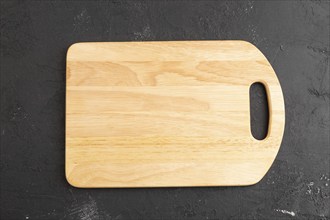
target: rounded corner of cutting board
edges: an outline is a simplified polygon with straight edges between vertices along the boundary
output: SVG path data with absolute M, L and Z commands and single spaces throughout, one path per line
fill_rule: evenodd
M 86 186 L 84 185 L 78 180 L 74 177 L 71 176 L 69 171 L 67 170 L 71 170 L 70 169 L 69 165 L 70 166 L 66 161 L 65 163 L 65 178 L 69 185 L 70 185 L 76 188 L 86 188 Z
M 77 56 L 83 51 L 80 51 L 81 48 L 87 46 L 91 44 L 91 42 L 78 42 L 71 44 L 68 48 L 66 54 L 66 58 L 67 62 L 73 59 L 73 58 L 77 59 Z
M 80 188 L 81 186 L 80 187 L 79 182 L 77 182 L 73 179 L 72 179 L 67 171 L 68 168 L 66 167 L 68 166 L 66 163 L 65 168 L 65 178 L 69 185 L 74 186 L 72 187 Z
M 244 182 L 240 184 L 231 185 L 233 186 L 237 186 L 235 185 L 240 186 L 252 186 L 258 184 L 265 176 L 265 174 L 260 177 L 253 179 L 255 180 L 248 181 L 244 183 Z
M 85 43 L 82 42 L 77 42 L 72 44 L 68 47 L 67 52 L 67 54 L 69 54 L 73 51 L 72 50 L 76 49 L 76 47 L 79 47 L 83 44 Z

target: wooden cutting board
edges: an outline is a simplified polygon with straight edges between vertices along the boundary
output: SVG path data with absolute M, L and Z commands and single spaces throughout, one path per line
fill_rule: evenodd
M 285 119 L 284 104 L 281 88 L 274 71 L 262 53 L 252 44 L 242 41 L 174 41 L 170 42 L 119 42 L 97 43 L 78 43 L 71 46 L 67 54 L 66 100 L 66 178 L 71 185 L 78 187 L 152 187 L 253 185 L 262 178 L 270 167 L 279 149 L 283 135 Z M 263 82 L 267 92 L 270 118 L 267 138 L 261 141 L 254 139 L 250 131 L 249 92 L 250 85 L 255 82 Z

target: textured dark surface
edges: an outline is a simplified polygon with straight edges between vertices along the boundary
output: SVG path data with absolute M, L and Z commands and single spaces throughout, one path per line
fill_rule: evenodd
M 330 219 L 329 164 L 330 153 L 329 132 L 330 123 L 329 111 L 329 1 L 229 1 L 225 2 L 207 1 L 126 2 L 122 1 L 31 1 L 27 2 L 1 1 L 1 177 L 1 219 L 80 219 L 84 220 L 105 219 L 314 219 Z M 241 39 L 251 41 L 266 55 L 276 72 L 283 88 L 286 107 L 286 130 L 280 151 L 270 171 L 257 185 L 246 187 L 126 189 L 75 189 L 67 183 L 64 176 L 64 136 L 65 58 L 67 48 L 73 43 L 83 41 L 187 40 L 194 39 Z

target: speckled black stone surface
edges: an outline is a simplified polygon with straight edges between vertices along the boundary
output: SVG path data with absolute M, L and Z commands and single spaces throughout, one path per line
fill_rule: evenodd
M 329 77 L 329 1 L 196 1 L 1 1 L 1 165 L 1 219 L 78 219 L 85 220 L 108 219 L 303 219 L 330 219 L 329 167 L 330 154 Z M 64 144 L 65 62 L 66 50 L 73 43 L 83 41 L 130 41 L 153 40 L 200 40 L 204 39 L 240 39 L 252 42 L 266 55 L 276 72 L 283 89 L 286 107 L 286 128 L 281 148 L 276 160 L 267 175 L 256 185 L 245 187 L 122 189 L 75 189 L 66 182 L 64 174 Z

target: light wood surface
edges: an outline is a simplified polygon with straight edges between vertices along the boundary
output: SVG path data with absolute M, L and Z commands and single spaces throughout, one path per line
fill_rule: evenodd
M 280 146 L 284 129 L 285 118 L 283 97 L 280 85 L 274 71 L 262 53 L 252 44 L 242 41 L 175 41 L 171 42 L 119 42 L 97 43 L 78 43 L 71 46 L 67 54 L 66 97 L 66 178 L 71 185 L 78 187 L 156 187 L 249 185 L 258 182 L 267 172 L 275 158 Z M 249 87 L 255 82 L 261 82 L 265 85 L 269 102 L 270 118 L 267 138 L 261 141 L 254 139 L 250 132 Z

